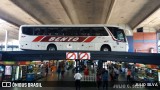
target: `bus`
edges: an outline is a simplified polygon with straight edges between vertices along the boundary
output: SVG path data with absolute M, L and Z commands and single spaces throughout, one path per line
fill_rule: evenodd
M 20 49 L 25 50 L 46 50 L 50 51 L 65 50 L 72 50 L 99 51 L 128 51 L 129 47 L 128 48 L 128 43 L 123 29 L 116 26 L 96 25 L 21 25 L 19 29 L 19 39 Z

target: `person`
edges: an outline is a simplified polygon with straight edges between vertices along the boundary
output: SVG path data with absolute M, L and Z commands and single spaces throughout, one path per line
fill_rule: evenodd
M 106 88 L 106 90 L 108 90 L 108 70 L 105 70 L 103 74 L 102 75 L 103 86 L 103 90 L 104 90 L 105 86 Z
M 114 69 L 115 75 L 115 80 L 118 81 L 119 74 L 119 70 L 116 68 Z
M 128 68 L 125 68 L 125 74 L 127 78 L 127 76 Z
M 80 81 L 82 77 L 82 75 L 78 72 L 80 71 L 77 71 L 74 76 L 75 80 L 75 82 L 76 90 L 80 90 Z
M 47 66 L 45 70 L 46 72 L 46 78 L 48 75 L 48 68 Z
M 101 74 L 98 72 L 97 71 L 96 80 L 98 90 L 100 89 L 101 83 Z
M 58 81 L 60 76 L 61 71 L 61 67 L 59 66 L 58 66 L 57 71 L 58 77 Z
M 65 78 L 64 77 L 65 70 L 63 66 L 61 69 L 61 78 Z
M 112 66 L 109 71 L 110 76 L 110 80 L 113 81 L 114 81 L 114 74 Z
M 128 69 L 127 74 L 127 81 L 130 81 L 131 79 L 131 71 L 132 70 Z
M 89 69 L 86 67 L 84 70 L 84 75 L 87 76 L 89 75 Z

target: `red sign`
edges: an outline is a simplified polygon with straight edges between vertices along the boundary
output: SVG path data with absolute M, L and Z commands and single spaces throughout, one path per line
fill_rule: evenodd
M 80 52 L 79 55 L 79 59 L 82 60 L 84 59 L 89 60 L 90 58 L 90 53 L 85 52 L 84 54 L 84 52 Z
M 18 65 L 29 65 L 31 63 L 28 61 L 22 61 L 18 62 Z
M 75 52 L 67 52 L 66 55 L 66 59 L 74 59 L 72 60 L 78 59 L 78 54 Z

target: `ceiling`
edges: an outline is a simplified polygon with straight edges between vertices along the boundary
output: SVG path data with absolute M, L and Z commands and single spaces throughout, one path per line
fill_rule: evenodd
M 160 1 L 158 0 L 1 0 L 0 7 L 0 18 L 3 20 L 0 20 L 0 41 L 3 42 L 5 38 L 5 30 L 9 30 L 9 41 L 13 40 L 18 39 L 18 28 L 20 25 L 27 24 L 124 24 L 128 25 L 132 28 L 130 29 L 134 29 L 137 27 L 146 26 L 153 27 L 158 30 L 159 28 L 160 30 Z

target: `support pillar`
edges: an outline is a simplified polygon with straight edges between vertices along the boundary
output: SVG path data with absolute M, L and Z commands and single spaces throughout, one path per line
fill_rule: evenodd
M 5 30 L 5 51 L 7 51 L 7 47 L 8 39 L 8 32 L 9 31 Z

